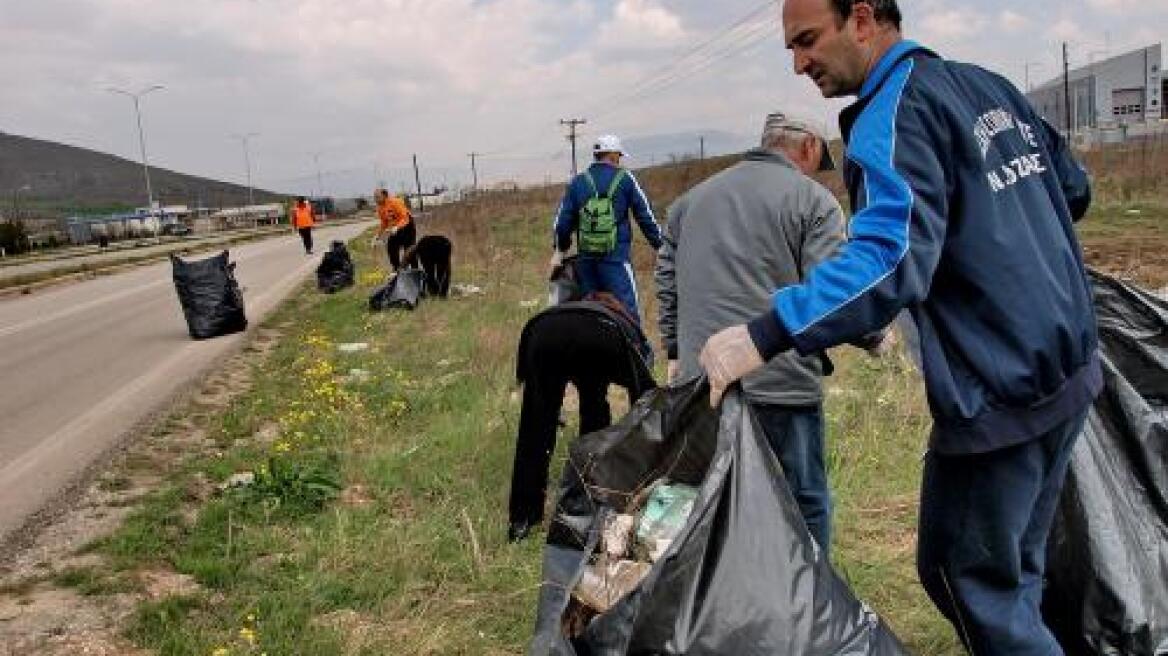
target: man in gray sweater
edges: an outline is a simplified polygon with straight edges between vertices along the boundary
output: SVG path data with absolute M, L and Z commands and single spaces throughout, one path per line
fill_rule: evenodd
M 665 243 L 658 255 L 656 277 L 660 330 L 669 361 L 669 382 L 701 374 L 698 355 L 707 338 L 725 328 L 745 322 L 770 309 L 772 290 L 800 282 L 811 268 L 834 253 L 846 237 L 842 210 L 832 194 L 806 174 L 834 168 L 823 135 L 809 123 L 775 113 L 766 118 L 760 147 L 747 152 L 743 161 L 715 175 L 688 191 L 669 208 Z M 744 390 L 780 462 L 810 532 L 826 556 L 830 548 L 831 504 L 824 461 L 824 431 L 821 378 L 830 364 L 822 353 L 804 357 L 790 350 L 742 382 Z

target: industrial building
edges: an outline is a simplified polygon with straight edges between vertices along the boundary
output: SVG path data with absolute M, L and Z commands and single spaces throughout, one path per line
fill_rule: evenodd
M 1160 132 L 1168 119 L 1168 108 L 1164 105 L 1168 94 L 1168 77 L 1162 73 L 1162 45 L 1157 44 L 1098 61 L 1070 71 L 1067 77 L 1069 92 L 1070 128 L 1075 135 L 1111 140 L 1108 136 L 1120 139 L 1127 137 Z M 1059 76 L 1027 92 L 1027 97 L 1041 116 L 1062 131 L 1068 127 L 1066 91 L 1063 76 Z

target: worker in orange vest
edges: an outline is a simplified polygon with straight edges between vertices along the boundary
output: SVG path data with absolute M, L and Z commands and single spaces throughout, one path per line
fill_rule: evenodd
M 416 243 L 416 230 L 413 218 L 405 201 L 400 197 L 390 195 L 386 189 L 382 188 L 375 192 L 377 211 L 380 222 L 377 238 L 380 239 L 388 232 L 387 248 L 389 259 L 394 271 L 398 271 L 401 266 L 401 252 Z
M 312 207 L 304 196 L 298 197 L 292 211 L 292 223 L 294 228 L 300 235 L 303 242 L 306 254 L 311 255 L 313 247 L 312 230 L 315 224 L 315 219 Z

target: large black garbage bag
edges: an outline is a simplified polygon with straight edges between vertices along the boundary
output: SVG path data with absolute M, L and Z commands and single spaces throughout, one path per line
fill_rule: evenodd
M 195 339 L 204 339 L 244 331 L 247 325 L 242 294 L 234 275 L 235 263 L 229 261 L 229 253 L 225 250 L 220 254 L 210 258 L 194 261 L 185 261 L 171 254 L 174 283 L 187 324 L 190 336 Z
M 330 250 L 325 253 L 316 271 L 318 289 L 327 294 L 334 293 L 354 284 L 354 265 L 346 246 L 343 241 L 332 241 Z
M 377 311 L 393 308 L 401 308 L 413 310 L 424 296 L 424 274 L 421 270 L 413 269 L 405 269 L 397 273 L 384 285 L 373 292 L 370 297 L 369 302 L 370 310 Z
M 1105 385 L 1074 448 L 1056 520 L 1049 541 L 1044 613 L 1067 653 L 1145 656 L 1168 654 L 1168 303 L 1144 291 L 1095 272 L 1092 273 Z
M 719 414 L 708 407 L 708 386 L 700 379 L 680 387 L 659 389 L 645 395 L 622 421 L 607 429 L 581 437 L 571 447 L 556 513 L 549 529 L 535 634 L 528 654 L 585 655 L 649 654 L 724 655 L 890 655 L 907 653 L 889 629 L 837 576 L 810 537 L 778 463 L 754 417 L 736 390 L 727 395 Z M 570 596 L 598 540 L 606 515 L 625 510 L 633 494 L 660 477 L 699 488 L 698 498 L 684 527 L 639 586 L 605 613 L 594 618 L 579 638 L 567 639 L 563 627 Z

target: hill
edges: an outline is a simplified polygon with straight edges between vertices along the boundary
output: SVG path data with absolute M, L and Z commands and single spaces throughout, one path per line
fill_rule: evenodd
M 0 216 L 22 218 L 52 218 L 74 213 L 115 211 L 146 205 L 141 163 L 92 150 L 0 132 Z M 182 204 L 218 207 L 247 204 L 247 187 L 189 175 L 151 166 L 151 181 L 155 198 L 165 204 Z M 282 197 L 257 188 L 255 202 L 268 202 Z

